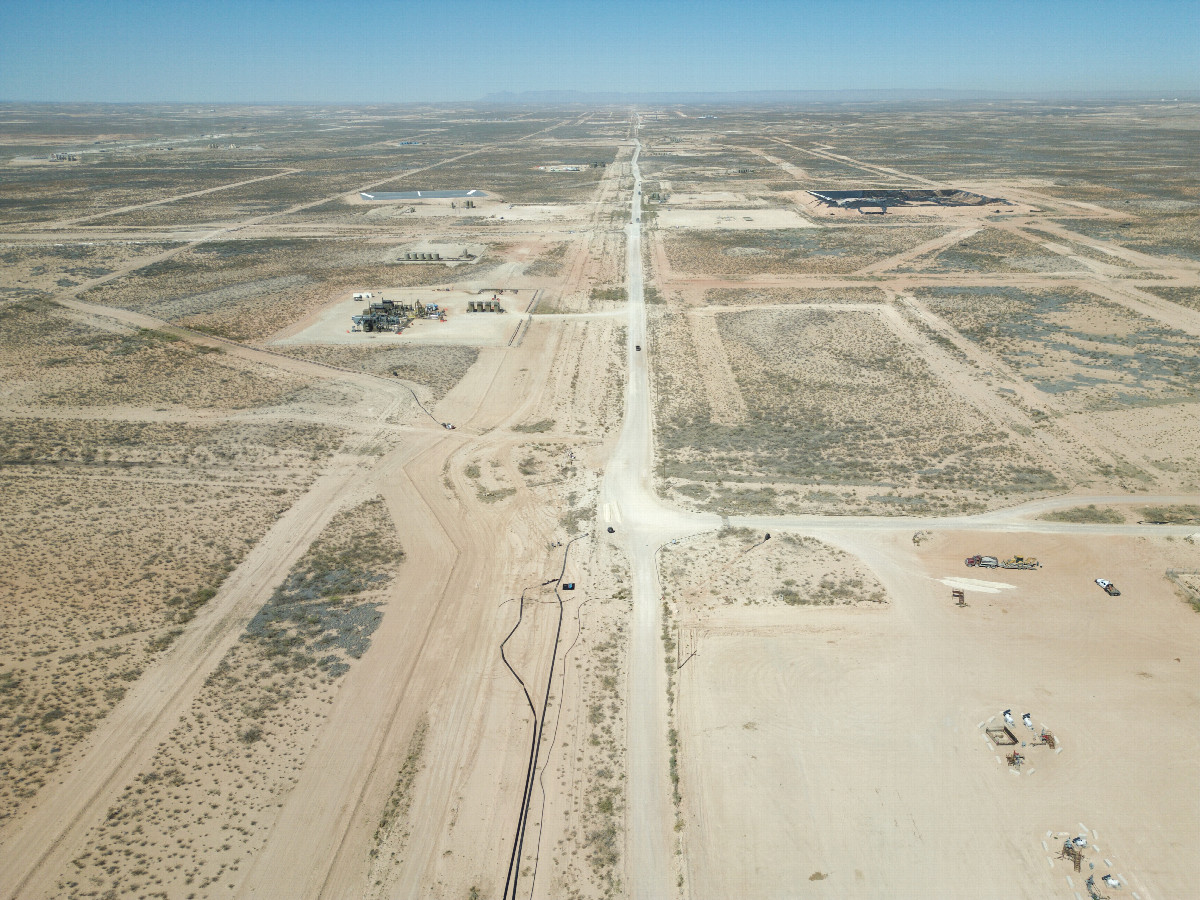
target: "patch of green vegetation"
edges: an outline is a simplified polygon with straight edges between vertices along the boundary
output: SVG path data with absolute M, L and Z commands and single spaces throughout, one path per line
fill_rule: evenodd
M 383 500 L 376 499 L 339 513 L 292 569 L 285 580 L 251 622 L 243 639 L 256 644 L 280 669 L 302 669 L 315 664 L 335 677 L 349 669 L 345 657 L 360 658 L 369 646 L 371 636 L 383 617 L 377 603 L 362 599 L 362 595 L 381 589 L 391 579 L 393 569 L 405 559 Z
M 423 756 L 428 728 L 428 719 L 422 718 L 413 733 L 405 760 L 401 767 L 375 832 L 374 837 L 376 848 L 385 840 L 395 824 L 406 817 L 411 806 L 413 784 L 423 765 Z M 373 848 L 372 855 L 376 855 L 378 850 Z
M 1074 507 L 1066 509 L 1052 511 L 1041 516 L 1041 520 L 1058 522 L 1082 524 L 1121 524 L 1126 521 L 1125 517 L 1119 510 L 1112 508 L 1098 508 L 1094 503 L 1084 507 Z
M 263 739 L 263 730 L 255 725 L 239 731 L 239 738 L 245 745 L 251 745 Z
M 166 632 L 150 640 L 147 645 L 147 651 L 151 653 L 156 653 L 166 649 L 182 634 L 182 629 L 176 628 Z
M 568 536 L 573 536 L 582 532 L 583 526 L 591 520 L 595 510 L 585 507 L 571 508 L 559 518 L 559 522 Z
M 590 299 L 595 302 L 625 302 L 628 298 L 626 289 L 622 286 L 612 286 L 608 287 L 597 287 L 592 289 L 590 293 Z
M 477 489 L 477 496 L 481 501 L 489 504 L 501 501 L 515 494 L 516 488 L 502 488 L 487 490 L 481 487 Z
M 532 423 L 521 424 L 513 426 L 512 430 L 521 433 L 544 433 L 550 431 L 555 427 L 556 423 L 554 419 L 545 418 Z
M 192 620 L 199 609 L 216 595 L 216 587 L 205 587 L 196 589 L 189 594 L 177 595 L 167 600 L 166 604 L 171 610 L 168 620 L 177 624 L 184 624 Z
M 1145 521 L 1185 525 L 1200 524 L 1200 505 L 1174 505 L 1172 506 L 1152 506 L 1144 507 L 1141 511 L 1142 516 Z
M 838 576 L 826 575 L 820 579 L 816 586 L 801 592 L 786 584 L 773 592 L 776 597 L 789 605 L 824 605 L 847 604 L 859 600 L 880 603 L 886 598 L 880 588 L 866 594 L 867 586 L 862 578 L 857 576 Z

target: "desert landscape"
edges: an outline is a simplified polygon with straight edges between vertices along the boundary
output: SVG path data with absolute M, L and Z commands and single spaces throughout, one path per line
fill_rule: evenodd
M 0 104 L 0 554 L 0 896 L 7 898 L 730 898 L 1189 897 L 1200 850 L 1200 717 L 1200 167 L 1200 105 L 1188 102 L 910 102 L 797 105 L 422 104 L 409 106 Z

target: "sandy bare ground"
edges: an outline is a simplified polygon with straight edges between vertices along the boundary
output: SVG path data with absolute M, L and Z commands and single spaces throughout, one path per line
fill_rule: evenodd
M 55 230 L 91 221 L 136 210 L 167 204 L 181 200 L 234 189 L 258 182 L 274 179 L 297 173 L 302 170 L 289 168 L 274 173 L 202 190 L 178 195 L 150 202 L 125 206 L 86 216 L 60 220 L 42 224 L 41 228 Z
M 739 230 L 754 230 L 788 228 L 809 228 L 818 226 L 789 209 L 664 209 L 655 218 L 662 227 L 673 228 L 693 228 Z
M 697 654 L 683 670 L 679 688 L 692 897 L 795 897 L 798 885 L 814 896 L 1073 896 L 1069 868 L 1042 847 L 1048 831 L 1095 829 L 1092 840 L 1142 897 L 1186 894 L 1196 847 L 1190 836 L 1198 774 L 1184 760 L 1197 735 L 1185 686 L 1195 679 L 1194 614 L 1176 599 L 1160 573 L 1169 545 L 1146 546 L 1145 539 L 945 532 L 916 549 L 906 535 L 856 537 L 843 545 L 871 564 L 894 600 L 886 609 L 804 609 L 714 612 L 693 625 L 685 639 Z M 960 558 L 979 548 L 1015 547 L 1044 559 L 1044 570 L 987 577 L 1013 586 L 994 594 L 967 588 L 968 608 L 956 609 L 939 580 L 965 572 Z M 1061 739 L 1062 754 L 1029 746 L 1021 776 L 1012 775 L 977 726 L 1007 708 L 1027 712 Z M 1089 580 L 1101 571 L 1121 581 L 1129 600 L 1110 601 Z
M 1061 500 L 971 520 L 810 520 L 812 534 L 849 549 L 870 566 L 896 601 L 886 609 L 721 611 L 707 615 L 679 640 L 693 657 L 678 682 L 687 895 L 692 896 L 792 896 L 805 884 L 814 896 L 878 896 L 882 893 L 964 896 L 1052 895 L 1074 885 L 1042 848 L 1043 835 L 1101 815 L 1121 849 L 1109 851 L 1146 891 L 1150 874 L 1174 866 L 1161 891 L 1181 890 L 1187 879 L 1172 841 L 1194 814 L 1189 799 L 1176 800 L 1161 818 L 1125 754 L 1115 751 L 1095 766 L 1098 746 L 1109 743 L 1113 716 L 1140 730 L 1145 722 L 1135 697 L 1143 680 L 1166 676 L 1178 691 L 1194 675 L 1173 654 L 1186 654 L 1187 638 L 1161 644 L 1149 636 L 1197 626 L 1161 576 L 1162 557 L 1145 550 L 1146 526 L 1077 527 L 1022 519 Z M 663 783 L 639 767 L 667 756 L 667 711 L 660 702 L 662 650 L 656 645 L 658 584 L 649 545 L 639 550 L 647 530 L 660 541 L 692 530 L 657 506 L 649 486 L 649 426 L 638 424 L 639 360 L 631 354 L 629 404 L 619 448 L 610 465 L 602 515 L 631 533 L 635 612 L 629 703 L 645 711 L 630 720 L 630 896 L 660 896 L 670 814 Z M 1078 732 L 1080 764 L 1035 763 L 1015 779 L 984 744 L 976 724 L 1022 701 L 1038 708 L 1038 721 Z M 1039 554 L 1054 571 L 1004 573 L 1023 586 L 1018 601 L 990 601 L 987 627 L 971 626 L 935 580 L 961 577 L 963 556 L 977 552 Z M 1130 560 L 1123 576 L 1142 588 L 1155 625 L 1146 626 L 1139 607 L 1106 606 L 1100 620 L 1078 608 L 1097 599 L 1093 572 L 1110 571 L 1112 559 Z M 1156 713 L 1153 725 L 1173 747 L 1195 741 L 1192 726 L 1180 724 L 1186 698 L 1175 693 Z M 800 527 L 798 517 L 735 517 L 733 523 L 762 531 Z M 938 528 L 936 561 L 925 562 L 910 536 L 922 527 Z M 1196 784 L 1196 775 L 1175 761 L 1159 784 Z M 1197 560 L 1189 545 L 1162 551 L 1175 560 Z M 1002 412 L 994 397 L 981 392 L 973 398 L 982 408 Z M 1110 642 L 1115 634 L 1146 635 L 1117 650 Z M 983 537 L 954 530 L 989 527 L 987 550 L 978 549 Z M 1051 636 L 1065 627 L 1080 637 L 1068 646 Z M 1112 694 L 1090 690 L 1097 680 L 1121 686 Z M 640 279 L 630 274 L 630 298 L 640 297 Z M 631 302 L 631 335 L 643 310 Z M 1144 837 L 1139 823 L 1157 822 L 1153 837 Z M 1112 804 L 1098 798 L 1113 788 Z
M 620 310 L 625 340 L 616 381 L 607 351 L 619 333 L 610 310 L 540 316 L 477 316 L 506 323 L 503 345 L 469 333 L 458 339 L 483 346 L 476 363 L 426 417 L 401 385 L 175 329 L 174 334 L 253 362 L 357 386 L 366 397 L 357 409 L 253 414 L 328 417 L 356 434 L 352 446 L 273 527 L 159 664 L 147 672 L 51 788 L 1 838 L 0 897 L 48 897 L 119 792 L 136 777 L 249 620 L 336 511 L 361 496 L 381 494 L 409 559 L 395 574 L 371 648 L 346 674 L 256 853 L 219 886 L 218 895 L 268 897 L 500 897 L 514 861 L 524 896 L 566 897 L 602 867 L 585 861 L 595 781 L 585 685 L 592 667 L 585 599 L 622 624 L 620 666 L 608 673 L 622 702 L 620 752 L 604 759 L 624 786 L 611 810 L 617 858 L 584 892 L 635 897 L 1072 896 L 1080 891 L 1046 835 L 1083 827 L 1140 897 L 1185 896 L 1197 847 L 1193 826 L 1200 776 L 1188 760 L 1200 733 L 1194 713 L 1196 618 L 1162 577 L 1166 567 L 1200 567 L 1190 526 L 1085 525 L 1037 520 L 1044 511 L 1082 504 L 1197 503 L 1195 491 L 1123 496 L 1096 490 L 975 516 L 929 518 L 733 517 L 684 513 L 656 497 L 638 156 L 609 167 L 550 293 L 584 311 L 592 285 L 624 283 L 630 302 Z M 713 603 L 678 618 L 687 665 L 668 675 L 659 551 L 670 542 L 726 525 L 814 537 L 843 550 L 887 589 L 888 604 L 821 607 Z M 677 278 L 650 247 L 658 287 L 683 290 L 716 285 L 885 286 L 887 304 L 803 304 L 801 308 L 879 315 L 984 417 L 1033 430 L 1034 421 L 919 325 L 986 368 L 996 363 L 904 292 L 917 284 L 1045 285 L 1046 276 L 895 274 L 889 270 L 971 236 L 977 225 L 956 219 L 957 231 L 845 277 Z M 497 650 L 515 622 L 521 592 L 557 575 L 567 507 L 595 512 L 596 532 L 576 545 L 579 589 L 559 629 L 554 591 L 542 586 L 509 647 L 515 671 L 546 690 L 546 714 L 531 709 Z M 1006 707 L 1029 712 L 1062 740 L 1062 754 L 1031 747 L 1022 773 L 1011 775 L 979 728 Z M 1113 439 L 1065 415 L 1032 439 L 1046 462 L 1068 470 L 1086 443 L 1110 460 L 1141 454 L 1136 439 Z M 1080 285 L 1194 335 L 1194 316 L 1100 267 L 1053 281 Z M 61 300 L 80 315 L 164 330 L 158 319 L 72 300 L 69 295 L 178 252 L 176 248 L 64 293 Z M 729 361 L 714 351 L 698 373 L 733 421 L 743 414 Z M 1034 572 L 966 570 L 962 557 L 975 553 L 1038 555 L 1045 567 Z M 533 773 L 535 786 L 524 804 L 531 728 L 559 720 Z M 385 813 L 416 745 L 422 745 L 399 822 L 384 828 Z M 621 260 L 608 221 L 632 174 L 633 189 Z M 690 317 L 694 338 L 721 347 L 714 313 L 755 307 L 712 307 Z M 816 146 L 805 153 L 918 183 L 934 183 Z M 118 421 L 194 421 L 175 413 L 121 407 L 107 414 Z M 251 234 L 271 217 L 258 217 L 192 238 Z M 670 728 L 678 729 L 679 797 L 672 797 Z M 528 809 L 525 851 L 514 856 L 516 821 Z M 1107 599 L 1092 578 L 1117 580 L 1125 595 Z M 1161 267 L 1172 284 L 1196 276 L 1190 266 Z M 777 571 L 755 571 L 756 589 L 771 590 Z M 967 608 L 951 606 L 951 585 L 967 588 Z M 730 212 L 687 209 L 693 223 Z M 804 172 L 763 155 L 798 179 Z M 398 449 L 374 449 L 386 435 Z
M 75 853 L 91 824 L 108 809 L 125 782 L 141 771 L 203 683 L 293 564 L 353 488 L 356 464 L 345 461 L 315 484 L 300 503 L 294 505 L 224 584 L 221 591 L 188 628 L 159 665 L 145 675 L 98 728 L 72 767 L 27 816 L 17 819 L 4 836 L 5 858 L 19 863 L 4 870 L 2 891 L 5 896 L 47 896 Z
M 161 665 L 146 675 L 93 736 L 59 784 L 3 837 L 6 858 L 22 864 L 4 869 L 2 891 L 5 896 L 47 896 L 89 829 L 123 785 L 143 767 L 210 672 L 323 525 L 349 497 L 361 491 L 362 464 L 352 456 L 343 459 L 291 510 L 226 581 L 222 590 L 181 636 Z M 201 344 L 221 343 L 229 352 L 293 370 L 324 370 L 325 378 L 332 374 L 328 367 L 315 366 L 246 347 L 213 340 L 185 329 L 175 329 L 184 339 Z M 337 373 L 388 398 L 380 407 L 381 424 L 410 403 L 402 387 L 385 388 L 379 379 L 350 373 Z M 62 297 L 63 304 L 81 313 L 113 319 L 141 327 L 170 328 L 153 318 Z M 358 807 L 351 803 L 342 817 L 334 819 L 306 837 L 324 847 L 339 847 L 348 820 Z M 355 748 L 364 762 L 346 773 L 361 792 L 362 780 L 376 770 L 375 760 L 382 751 L 379 738 Z M 492 581 L 491 576 L 472 578 L 470 567 L 460 566 L 448 589 L 458 593 Z M 445 503 L 438 480 L 443 459 L 439 456 L 421 475 L 421 484 Z M 174 254 L 170 252 L 135 261 L 76 290 L 83 290 Z M 335 758 L 346 749 L 342 741 L 318 743 L 317 759 Z M 263 871 L 270 871 L 273 847 L 290 847 L 296 835 L 287 834 L 281 844 L 269 843 Z M 471 545 L 486 552 L 471 557 L 482 564 L 497 533 Z M 474 398 L 475 405 L 486 408 L 485 421 L 491 421 L 498 406 L 485 404 L 486 390 Z M 295 803 L 321 803 L 328 793 L 315 798 L 300 790 Z M 437 680 L 439 669 L 426 666 L 421 676 Z M 295 824 L 302 829 L 316 821 L 327 822 L 300 817 Z M 479 648 L 495 651 L 489 637 L 480 639 Z M 285 852 L 290 870 L 296 871 L 296 855 Z M 305 871 L 304 884 L 321 877 Z M 394 617 L 395 628 L 403 629 L 403 615 Z M 396 693 L 382 697 L 384 703 L 396 700 Z M 429 433 L 444 435 L 434 422 Z M 366 702 L 372 693 L 364 690 L 359 702 Z M 409 539 L 406 520 L 399 529 Z M 447 746 L 464 747 L 456 738 Z
M 367 304 L 363 301 L 340 298 L 320 311 L 311 323 L 303 323 L 297 332 L 272 340 L 271 345 L 282 346 L 305 344 L 340 344 L 356 346 L 377 346 L 383 344 L 409 344 L 416 343 L 440 345 L 499 346 L 506 344 L 514 329 L 516 318 L 512 312 L 522 310 L 529 299 L 521 300 L 521 295 L 504 294 L 503 304 L 517 309 L 506 313 L 467 313 L 467 301 L 487 300 L 492 296 L 458 291 L 451 293 L 436 290 L 384 289 L 373 291 L 379 297 L 410 303 L 436 303 L 448 312 L 447 320 L 421 319 L 414 321 L 402 334 L 352 331 L 351 317 L 360 314 Z

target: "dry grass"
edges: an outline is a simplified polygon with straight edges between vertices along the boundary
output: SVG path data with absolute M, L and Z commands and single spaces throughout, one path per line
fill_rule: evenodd
M 663 241 L 671 267 L 680 273 L 713 275 L 711 276 L 802 273 L 848 273 L 946 233 L 948 229 L 931 227 L 856 227 L 850 228 L 796 229 L 749 231 L 679 231 L 670 233 Z
M 388 246 L 336 239 L 254 239 L 205 243 L 84 293 L 83 300 L 125 308 L 237 340 L 262 340 L 320 307 L 335 293 L 369 285 L 414 286 L 439 282 L 447 277 L 445 267 L 407 266 L 394 263 Z
M 222 351 L 193 345 L 161 331 L 128 328 L 110 322 L 106 331 L 50 303 L 23 302 L 0 308 L 0 370 L 20 405 L 68 408 L 140 407 L 232 410 L 284 403 L 313 382 L 295 374 L 226 357 Z
M 424 752 L 429 723 L 424 717 L 418 724 L 410 740 L 407 754 L 398 774 L 374 834 L 374 846 L 370 849 L 371 864 L 368 882 L 373 886 L 380 886 L 389 871 L 393 871 L 403 863 L 403 853 L 413 825 L 407 820 L 411 808 L 415 779 L 425 765 Z M 371 896 L 375 896 L 382 892 L 376 891 Z
M 1068 509 L 1056 510 L 1040 516 L 1042 520 L 1048 521 L 1087 524 L 1122 524 L 1126 522 L 1126 517 L 1120 509 L 1115 507 L 1098 507 L 1094 504 L 1090 504 L 1085 507 L 1073 507 Z
M 683 497 L 706 507 L 731 512 L 767 512 L 777 508 L 823 508 L 826 512 L 895 514 L 971 508 L 995 498 L 1050 489 L 1057 485 L 1052 475 L 1028 460 L 1012 433 L 982 426 L 976 413 L 930 372 L 926 364 L 873 313 L 785 310 L 719 314 L 719 333 L 746 411 L 738 423 L 715 424 L 709 399 L 692 374 L 698 370 L 697 353 L 682 314 L 667 314 L 654 322 L 659 476 L 682 489 Z M 807 485 L 808 491 L 788 490 L 788 485 Z
M 563 266 L 567 251 L 570 245 L 565 242 L 555 242 L 533 261 L 525 266 L 524 275 L 538 277 L 556 277 L 562 274 Z
M 60 290 L 74 287 L 88 280 L 106 275 L 135 259 L 159 253 L 174 245 L 162 242 L 130 240 L 126 241 L 31 243 L 14 243 L 0 244 L 0 265 L 5 273 L 0 288 L 0 299 L 41 298 Z
M 1172 256 L 1193 261 L 1200 261 L 1200 215 L 1193 209 L 1177 212 L 1150 209 L 1151 215 L 1132 221 L 1115 222 L 1090 219 L 1065 219 L 1060 221 L 1072 230 L 1089 237 L 1111 242 L 1157 256 Z
M 1194 310 L 1200 311 L 1200 287 L 1168 287 L 1150 286 L 1145 289 L 1169 301 Z
M 345 671 L 369 646 L 371 633 L 380 620 L 379 593 L 403 555 L 383 502 L 375 499 L 336 515 L 195 698 L 190 709 L 145 770 L 128 784 L 102 824 L 92 831 L 72 870 L 59 881 L 60 897 L 86 897 L 109 888 L 136 895 L 138 890 L 185 896 L 189 891 L 222 892 L 231 873 L 238 871 L 262 844 L 278 811 L 278 800 L 291 788 Z
M 625 750 L 626 706 L 622 673 L 626 672 L 628 635 L 625 618 L 629 610 L 629 591 L 622 574 L 617 574 L 612 594 L 587 607 L 587 627 L 581 634 L 576 657 L 580 662 L 574 675 L 579 679 L 580 732 L 571 750 L 578 758 L 572 768 L 577 773 L 567 790 L 576 811 L 553 865 L 562 872 L 563 896 L 575 900 L 587 897 L 610 898 L 621 896 L 626 805 Z
M 458 383 L 478 358 L 478 350 L 472 347 L 456 346 L 412 346 L 381 349 L 336 345 L 288 345 L 279 348 L 280 352 L 296 357 L 378 375 L 393 376 L 428 387 L 435 399 L 440 399 Z
M 886 603 L 886 590 L 871 572 L 854 557 L 817 539 L 779 533 L 766 540 L 762 532 L 728 528 L 665 547 L 661 554 L 661 568 L 668 597 L 678 604 L 680 616 L 689 620 L 705 611 L 731 606 L 817 606 Z
M 901 268 L 900 272 L 922 269 L 938 272 L 970 272 L 977 273 L 1000 272 L 1087 272 L 1087 267 L 1075 260 L 1050 252 L 1039 244 L 1006 231 L 994 228 L 985 228 L 937 253 L 923 266 L 919 264 Z
M 9 817 L 29 801 L 76 746 L 123 696 L 127 687 L 172 640 L 275 519 L 297 496 L 297 485 L 188 481 L 175 477 L 147 478 L 106 467 L 83 474 L 4 469 L 0 476 L 0 503 L 7 512 L 0 536 L 0 553 L 7 562 L 8 575 L 0 586 L 0 601 L 7 611 L 0 629 L 0 679 L 5 679 L 0 718 L 0 821 Z
M 838 304 L 853 303 L 884 303 L 888 299 L 881 289 L 869 287 L 848 286 L 835 288 L 754 288 L 750 289 L 732 288 L 715 288 L 706 290 L 703 297 L 703 303 L 720 306 L 757 306 L 773 304 L 832 303 Z
M 1057 398 L 1059 403 L 1080 410 L 1103 410 L 1167 404 L 1200 399 L 1200 347 L 1196 339 L 1101 298 L 1069 288 L 1029 291 L 1007 288 L 928 288 L 918 291 L 933 311 L 983 348 L 999 356 L 1038 389 Z

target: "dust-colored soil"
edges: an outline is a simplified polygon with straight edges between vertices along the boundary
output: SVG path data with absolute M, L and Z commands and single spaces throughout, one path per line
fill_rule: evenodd
M 1164 568 L 1195 556 L 1195 549 L 1144 540 L 1025 537 L 1022 541 L 945 532 L 915 548 L 907 535 L 853 542 L 886 586 L 893 603 L 875 608 L 716 608 L 682 629 L 683 648 L 694 656 L 679 675 L 683 812 L 688 826 L 691 894 L 698 897 L 791 897 L 800 884 L 815 896 L 876 897 L 883 893 L 1001 898 L 1015 893 L 1070 898 L 1087 874 L 1075 876 L 1049 832 L 1085 833 L 1095 848 L 1095 872 L 1113 871 L 1141 895 L 1186 892 L 1190 876 L 1169 836 L 1186 831 L 1198 778 L 1186 761 L 1196 729 L 1184 711 L 1197 662 L 1187 647 L 1197 622 L 1163 575 Z M 1014 549 L 1040 557 L 1042 570 L 975 574 L 961 564 L 973 552 L 1006 553 Z M 999 713 L 1011 707 L 1025 763 L 1017 775 L 1001 758 L 1012 749 L 988 744 L 983 725 L 1004 725 Z M 958 609 L 940 580 L 968 574 L 981 588 L 966 587 L 967 608 Z M 1024 712 L 1055 735 L 1060 753 L 1031 743 L 1036 735 L 1020 724 Z M 1123 597 L 1110 599 L 1090 579 L 1104 575 L 1119 582 Z
M 723 109 L 718 124 L 691 110 L 372 108 L 223 107 L 194 113 L 197 134 L 244 122 L 236 137 L 163 143 L 176 108 L 71 108 L 69 123 L 31 107 L 6 125 L 0 205 L 0 549 L 10 574 L 0 591 L 0 897 L 574 898 L 1083 896 L 1086 874 L 1112 872 L 1138 897 L 1187 896 L 1193 879 L 1197 660 L 1200 596 L 1200 424 L 1197 413 L 1196 109 L 1132 104 L 969 108 Z M 894 210 L 880 217 L 815 205 L 809 188 L 951 186 L 1013 201 L 1002 207 Z M 359 291 L 447 307 L 448 322 L 417 321 L 401 336 L 347 331 Z M 360 191 L 465 188 L 488 192 L 473 208 L 448 200 L 364 203 Z M 971 554 L 1037 556 L 1034 570 L 965 568 Z M 1067 869 L 1061 842 L 1086 832 L 1086 873 Z M 1000 721 L 1009 708 L 1022 766 L 1008 766 Z M 501 292 L 505 313 L 466 313 L 466 302 Z M 73 163 L 25 164 L 54 151 L 77 154 Z

